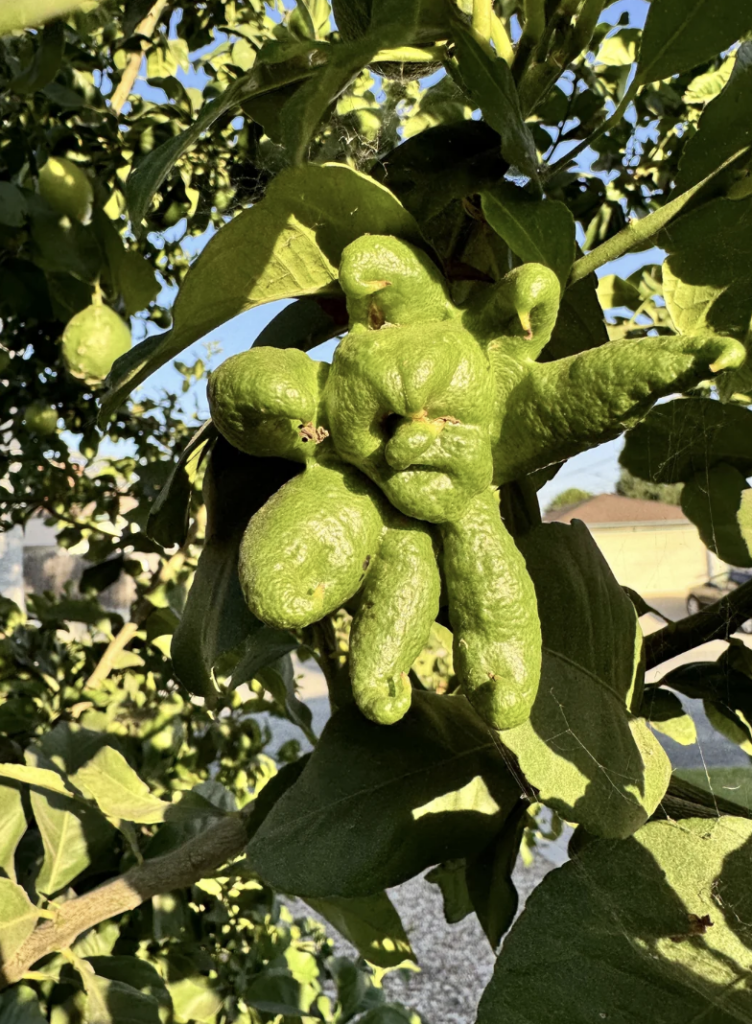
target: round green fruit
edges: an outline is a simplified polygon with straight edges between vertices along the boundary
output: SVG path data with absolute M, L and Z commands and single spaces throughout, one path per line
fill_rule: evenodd
M 48 436 L 56 432 L 58 416 L 57 410 L 43 401 L 35 401 L 28 406 L 24 414 L 24 421 L 30 432 L 43 436 Z
M 124 321 L 108 306 L 99 304 L 89 306 L 75 315 L 67 324 L 61 340 L 62 355 L 66 368 L 71 375 L 90 384 L 99 383 L 107 376 L 115 360 L 131 349 L 131 334 Z
M 39 171 L 39 190 L 41 195 L 56 212 L 73 220 L 85 223 L 90 220 L 93 206 L 93 189 L 90 180 L 81 168 L 66 158 L 51 156 Z

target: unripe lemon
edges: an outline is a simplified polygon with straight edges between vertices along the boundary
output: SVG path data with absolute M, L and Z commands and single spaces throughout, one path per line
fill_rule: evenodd
M 56 212 L 73 220 L 86 223 L 91 219 L 93 200 L 93 189 L 90 180 L 81 168 L 66 158 L 51 156 L 39 171 L 39 193 Z
M 35 401 L 28 406 L 24 414 L 24 422 L 30 431 L 41 436 L 47 436 L 56 433 L 58 414 L 55 409 L 43 401 Z
M 75 315 L 66 326 L 61 342 L 63 359 L 67 370 L 72 376 L 91 384 L 101 382 L 108 374 L 114 361 L 131 348 L 131 334 L 124 321 L 108 306 L 100 304 L 89 306 Z

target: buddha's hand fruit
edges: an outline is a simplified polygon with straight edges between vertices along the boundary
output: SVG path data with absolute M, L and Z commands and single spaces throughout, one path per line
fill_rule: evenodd
M 401 517 L 394 517 L 394 522 L 386 530 L 373 563 L 366 578 L 350 634 L 350 660 L 351 682 L 355 701 L 365 716 L 379 724 L 390 724 L 400 719 L 411 706 L 411 687 L 407 672 L 427 643 L 432 625 L 439 611 L 440 579 L 432 537 L 426 525 Z
M 360 317 L 336 350 L 323 399 L 336 453 L 375 481 L 399 512 L 431 522 L 443 522 L 460 514 L 471 498 L 490 484 L 492 469 L 490 427 L 493 416 L 493 380 L 489 362 L 481 344 L 462 326 L 458 313 L 449 303 L 439 275 L 419 250 L 390 238 L 368 236 L 344 250 L 341 281 L 352 314 Z
M 378 549 L 384 525 L 382 516 L 383 502 L 377 490 L 356 470 L 338 463 L 310 462 L 303 472 L 282 486 L 250 520 L 241 544 L 239 563 L 239 577 L 246 602 L 253 613 L 264 623 L 281 628 L 297 628 L 307 626 L 336 611 L 361 588 Z
M 497 379 L 498 424 L 494 439 L 494 483 L 517 479 L 529 472 L 564 459 L 618 436 L 623 430 L 637 423 L 660 397 L 686 390 L 725 370 L 740 366 L 746 360 L 745 346 L 733 339 L 713 334 L 653 336 L 610 343 L 561 360 L 539 364 L 530 361 L 521 373 L 519 360 L 507 353 L 504 338 L 489 344 L 488 351 Z
M 541 637 L 535 592 L 523 558 L 501 520 L 496 495 L 489 489 L 475 497 L 462 517 L 441 527 L 444 569 L 453 639 L 454 666 L 459 680 L 479 716 L 491 727 L 501 730 L 515 727 L 528 719 L 536 696 L 541 670 Z
M 299 350 L 260 347 L 229 357 L 210 377 L 208 387 L 209 406 L 214 423 L 226 439 L 241 451 L 258 456 L 277 456 L 304 462 L 316 456 L 318 445 L 329 435 L 319 413 L 320 395 L 329 370 L 328 364 L 315 361 Z
M 48 204 L 61 216 L 67 216 L 70 220 L 86 223 L 91 219 L 94 195 L 91 182 L 81 167 L 66 158 L 60 157 L 50 157 L 39 171 L 39 191 Z
M 130 331 L 122 319 L 109 307 L 100 303 L 91 305 L 74 315 L 66 326 L 61 339 L 61 351 L 64 364 L 69 374 L 90 384 L 99 383 L 106 378 L 115 360 L 130 350 L 132 341 Z

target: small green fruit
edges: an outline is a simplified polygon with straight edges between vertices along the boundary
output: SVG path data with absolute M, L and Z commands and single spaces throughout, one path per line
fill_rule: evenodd
M 48 436 L 56 432 L 58 416 L 57 410 L 43 401 L 35 401 L 28 406 L 24 414 L 24 421 L 30 432 L 43 436 Z
M 75 315 L 66 326 L 61 342 L 63 359 L 67 370 L 74 377 L 91 384 L 99 383 L 107 376 L 115 360 L 131 349 L 131 337 L 129 329 L 120 317 L 109 307 L 101 304 L 89 306 Z
M 93 189 L 90 180 L 81 168 L 66 158 L 51 156 L 39 171 L 39 190 L 41 195 L 56 212 L 71 219 L 86 224 L 91 218 L 93 202 Z
M 0 374 L 4 373 L 10 364 L 11 358 L 8 352 L 0 349 Z

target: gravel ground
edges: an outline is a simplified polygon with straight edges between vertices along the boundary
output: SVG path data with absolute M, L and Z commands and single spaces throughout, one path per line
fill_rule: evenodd
M 389 891 L 422 967 L 418 972 L 393 972 L 385 978 L 384 985 L 388 1000 L 400 1002 L 418 1012 L 425 1024 L 471 1024 L 475 1020 L 478 1002 L 493 972 L 494 956 L 474 914 L 457 924 L 449 925 L 444 920 L 440 889 L 419 877 Z M 657 733 L 658 738 L 668 753 L 675 768 L 696 768 L 722 766 L 751 766 L 749 757 L 714 730 L 704 714 L 701 702 L 681 698 L 686 709 L 694 718 L 698 734 L 698 743 L 684 747 Z M 571 830 L 567 830 L 560 839 L 552 843 L 542 842 L 531 867 L 525 867 L 519 860 L 513 877 L 520 899 L 518 914 L 522 912 L 527 898 L 548 872 L 567 861 L 566 847 Z M 323 678 L 308 665 L 297 665 L 301 685 L 300 694 L 312 710 L 314 731 L 319 734 L 328 719 L 329 709 Z M 676 659 L 649 674 L 648 681 L 653 681 L 682 661 L 715 660 L 726 646 L 722 641 L 716 641 L 695 650 L 688 656 Z M 272 751 L 290 738 L 301 739 L 299 730 L 286 721 L 270 720 L 273 736 Z M 652 602 L 671 618 L 682 617 L 683 601 Z M 287 901 L 294 914 L 315 916 L 304 903 Z M 641 621 L 646 634 L 661 626 L 661 621 L 648 615 Z M 343 939 L 336 937 L 336 949 L 344 955 L 353 955 L 354 951 Z M 737 635 L 752 647 L 752 636 Z M 302 740 L 302 749 L 310 749 Z

